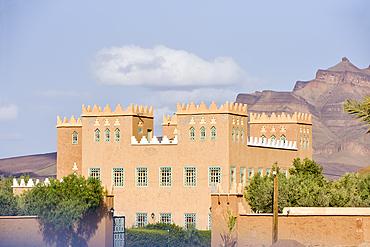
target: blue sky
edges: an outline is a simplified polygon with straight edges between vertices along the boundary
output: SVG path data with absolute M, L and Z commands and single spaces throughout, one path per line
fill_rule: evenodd
M 82 104 L 104 106 L 109 103 L 113 109 L 119 104 L 126 107 L 131 103 L 154 106 L 156 135 L 161 136 L 160 124 L 163 114 L 174 114 L 177 103 L 198 103 L 215 101 L 218 105 L 227 101 L 234 101 L 239 92 L 249 93 L 263 90 L 292 91 L 296 80 L 313 80 L 317 69 L 326 69 L 340 62 L 345 55 L 356 67 L 365 68 L 370 65 L 370 1 L 340 1 L 214 1 L 44 1 L 40 0 L 26 1 L 0 0 L 0 158 L 10 157 L 56 151 L 56 117 L 80 116 Z

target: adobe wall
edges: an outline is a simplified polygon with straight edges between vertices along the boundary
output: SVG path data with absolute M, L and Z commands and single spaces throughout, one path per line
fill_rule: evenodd
M 37 216 L 0 216 L 0 246 L 12 246 L 16 247 L 21 246 L 38 246 L 42 247 L 47 246 L 57 246 L 57 242 L 52 240 L 58 237 L 52 232 L 44 233 L 41 229 Z M 88 247 L 99 247 L 104 246 L 109 247 L 113 246 L 113 220 L 111 216 L 107 215 L 97 224 L 97 228 L 90 238 L 85 237 Z M 91 225 L 98 218 L 97 214 L 93 214 L 86 222 Z
M 364 209 L 359 209 L 355 215 L 332 215 L 336 213 L 324 211 L 320 212 L 320 208 L 318 214 L 324 213 L 327 215 L 319 215 L 307 214 L 295 215 L 279 214 L 278 233 L 279 239 L 290 239 L 295 240 L 307 246 L 333 246 L 337 245 L 346 246 L 356 246 L 366 241 L 370 241 L 370 218 L 369 209 L 364 213 Z M 270 246 L 272 243 L 272 226 L 273 218 L 272 214 L 247 214 L 245 208 L 241 207 L 241 201 L 245 200 L 241 194 L 212 194 L 212 246 L 220 246 L 222 243 L 221 234 L 227 233 L 226 221 L 222 216 L 222 212 L 229 208 L 234 216 L 238 216 L 235 230 L 233 235 L 237 240 L 237 246 Z M 356 208 L 346 209 L 347 212 L 352 211 L 356 211 Z

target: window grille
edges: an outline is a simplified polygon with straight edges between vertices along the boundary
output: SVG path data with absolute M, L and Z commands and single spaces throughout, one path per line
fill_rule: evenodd
M 200 140 L 206 140 L 206 129 L 203 127 L 201 127 L 200 132 Z
M 110 130 L 108 129 L 106 129 L 104 133 L 104 138 L 105 142 L 110 142 Z
M 236 141 L 239 141 L 239 129 L 237 127 L 236 134 Z
M 306 147 L 309 148 L 309 137 L 307 137 Z
M 212 214 L 208 214 L 208 230 L 211 230 L 211 226 L 212 220 L 211 222 Z
M 170 213 L 160 213 L 159 216 L 160 219 L 159 220 L 160 223 L 168 224 L 172 224 L 172 214 Z
M 170 167 L 160 167 L 160 176 L 159 180 L 160 187 L 171 187 L 172 185 L 172 168 Z
M 276 136 L 274 135 L 271 136 L 271 141 L 276 140 Z
M 95 178 L 100 180 L 101 178 L 101 169 L 99 168 L 89 168 L 89 177 Z
M 191 127 L 189 130 L 189 139 L 190 141 L 194 141 L 195 139 L 195 131 L 194 127 Z
M 303 148 L 305 148 L 306 144 L 306 137 L 303 137 Z
M 73 145 L 77 145 L 78 143 L 78 135 L 76 131 L 74 131 L 72 135 L 72 143 Z
M 184 167 L 184 186 L 187 187 L 195 187 L 196 185 L 196 167 Z
M 263 135 L 261 136 L 262 140 L 262 143 L 265 143 L 266 137 L 267 136 Z
M 147 213 L 136 213 L 135 216 L 135 227 L 137 228 L 146 226 L 148 223 L 148 218 Z
M 241 142 L 244 142 L 244 132 L 242 128 L 241 131 Z
M 240 169 L 240 181 L 242 184 L 244 188 L 246 185 L 246 169 L 247 168 L 243 167 L 241 168 Z
M 235 141 L 235 130 L 233 126 L 232 131 L 232 141 Z
M 196 214 L 184 214 L 184 227 L 185 229 L 192 228 L 196 229 Z
M 302 136 L 300 136 L 300 147 L 302 147 Z
M 212 183 L 216 184 L 217 183 L 221 183 L 221 167 L 209 167 L 209 171 L 208 178 L 209 183 L 208 186 L 211 186 Z
M 285 134 L 284 136 L 283 134 L 280 138 L 280 139 L 285 145 L 286 139 Z
M 139 187 L 147 187 L 148 185 L 148 168 L 146 167 L 137 167 L 136 170 L 136 186 Z
M 100 142 L 100 130 L 98 129 L 96 129 L 94 133 L 94 141 L 96 142 Z
M 236 167 L 230 167 L 230 187 L 234 187 L 233 186 L 236 182 Z
M 211 140 L 216 140 L 216 128 L 213 126 L 211 129 Z
M 124 185 L 124 168 L 122 167 L 120 168 L 112 168 L 113 178 L 113 182 L 112 180 L 113 186 L 118 187 L 123 187 Z
M 116 129 L 114 133 L 114 137 L 116 138 L 114 138 L 115 142 L 120 142 L 120 130 L 118 129 Z

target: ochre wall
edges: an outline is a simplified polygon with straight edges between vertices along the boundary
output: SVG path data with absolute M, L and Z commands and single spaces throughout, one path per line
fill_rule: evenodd
M 278 235 L 279 239 L 290 239 L 295 240 L 307 246 L 333 246 L 337 245 L 346 246 L 356 246 L 366 241 L 370 241 L 370 215 L 295 215 L 279 215 L 278 228 L 279 230 Z M 246 214 L 245 208 L 240 205 L 245 200 L 241 194 L 212 194 L 212 246 L 220 246 L 222 243 L 221 234 L 225 234 L 227 231 L 226 221 L 222 215 L 228 208 L 234 216 L 238 216 L 235 230 L 233 235 L 237 240 L 237 246 L 244 246 L 248 245 L 255 246 L 270 246 L 272 243 L 272 214 Z

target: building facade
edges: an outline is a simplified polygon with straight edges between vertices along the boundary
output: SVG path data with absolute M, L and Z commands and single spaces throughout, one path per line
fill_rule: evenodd
M 87 177 L 91 176 L 99 178 L 110 195 L 114 196 L 114 208 L 117 215 L 125 215 L 127 227 L 140 226 L 150 223 L 169 222 L 186 227 L 193 225 L 199 229 L 211 229 L 211 193 L 212 185 L 217 186 L 219 192 L 231 193 L 246 185 L 251 177 L 258 172 L 265 174 L 270 172 L 275 161 L 282 171 L 287 174 L 294 158 L 312 158 L 312 130 L 311 115 L 297 114 L 290 116 L 285 114 L 268 116 L 252 114 L 248 123 L 247 105 L 231 103 L 227 102 L 219 107 L 213 102 L 210 106 L 189 104 L 178 104 L 176 113 L 172 116 L 163 116 L 163 138 L 157 138 L 153 133 L 153 108 L 130 105 L 125 111 L 119 104 L 114 111 L 108 105 L 103 109 L 99 107 L 83 106 L 81 118 L 77 119 L 73 116 L 69 119 L 57 117 L 57 179 L 73 173 Z

